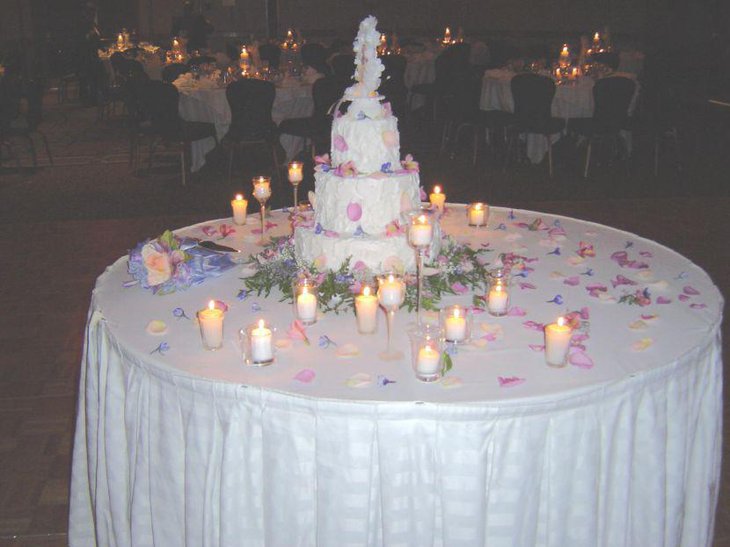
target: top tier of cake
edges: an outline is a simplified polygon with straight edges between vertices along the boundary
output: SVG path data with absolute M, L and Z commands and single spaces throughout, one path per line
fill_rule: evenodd
M 369 97 L 353 100 L 344 114 L 338 109 L 333 121 L 331 134 L 332 142 L 331 158 L 333 167 L 346 165 L 359 174 L 368 174 L 381 171 L 385 172 L 397 169 L 400 164 L 400 146 L 397 119 L 392 113 L 389 103 L 381 103 L 381 97 Z

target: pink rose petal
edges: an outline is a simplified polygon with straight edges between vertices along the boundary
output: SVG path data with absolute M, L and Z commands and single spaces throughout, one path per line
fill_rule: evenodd
M 683 288 L 683 290 L 684 294 L 689 295 L 695 296 L 700 294 L 700 292 L 693 287 L 688 285 Z
M 542 332 L 544 331 L 545 326 L 543 323 L 539 323 L 531 320 L 523 322 L 523 326 L 528 329 L 537 331 Z
M 683 302 L 686 302 L 690 300 L 690 297 L 684 294 L 680 294 L 679 296 L 678 294 L 678 299 Z
M 533 344 L 529 344 L 529 348 L 534 351 L 537 352 L 542 352 L 545 350 L 545 346 L 543 345 Z
M 567 278 L 562 282 L 565 284 L 571 286 L 577 286 L 580 282 L 580 278 L 577 276 L 572 276 Z
M 659 304 L 669 304 L 673 301 L 672 300 L 663 296 L 660 296 L 656 298 L 656 303 Z
M 708 306 L 706 304 L 702 303 L 694 303 L 690 305 L 690 308 L 695 309 L 704 309 Z
M 522 317 L 526 315 L 526 311 L 520 307 L 516 306 L 510 308 L 507 313 L 507 316 L 514 317 Z
M 518 284 L 521 290 L 522 289 L 536 289 L 536 286 L 531 283 L 525 282 L 519 282 Z
M 519 385 L 525 382 L 526 380 L 525 378 L 515 377 L 501 377 L 501 376 L 497 378 L 499 383 L 500 387 L 505 388 L 514 387 Z
M 303 369 L 297 373 L 293 378 L 298 381 L 302 383 L 309 383 L 313 381 L 316 375 L 314 371 L 310 369 Z
M 577 367 L 585 369 L 589 369 L 593 367 L 594 363 L 592 359 L 583 351 L 577 349 L 569 354 L 568 360 L 570 364 Z

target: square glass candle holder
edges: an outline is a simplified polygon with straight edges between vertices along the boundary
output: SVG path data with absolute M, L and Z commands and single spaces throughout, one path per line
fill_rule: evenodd
M 445 342 L 442 329 L 434 325 L 422 325 L 412 329 L 408 332 L 411 346 L 411 356 L 412 366 L 416 378 L 423 382 L 433 382 L 441 379 L 443 372 L 443 354 Z
M 499 268 L 489 272 L 489 284 L 486 297 L 487 309 L 490 314 L 498 317 L 506 315 L 509 309 L 510 302 L 509 275 L 504 269 Z
M 264 320 L 262 319 L 255 323 L 250 325 L 240 330 L 239 335 L 243 355 L 243 359 L 246 365 L 261 367 L 271 365 L 275 359 L 275 348 L 274 337 L 275 329 Z
M 303 325 L 311 325 L 317 322 L 318 298 L 318 290 L 319 286 L 316 281 L 310 278 L 301 278 L 292 282 L 292 290 L 294 315 Z
M 472 320 L 472 314 L 470 309 L 460 305 L 452 305 L 442 309 L 440 313 L 440 323 L 444 338 L 447 343 L 456 344 L 462 344 L 467 343 L 471 340 Z

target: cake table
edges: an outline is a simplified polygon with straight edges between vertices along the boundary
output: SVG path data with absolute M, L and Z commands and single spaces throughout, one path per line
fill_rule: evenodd
M 511 313 L 498 319 L 482 312 L 474 315 L 474 342 L 453 355 L 454 367 L 441 382 L 425 384 L 413 378 L 405 331 L 415 316 L 402 309 L 396 316 L 395 343 L 407 353 L 404 361 L 381 362 L 376 355 L 385 345 L 384 316 L 375 335 L 358 336 L 354 316 L 327 314 L 305 330 L 311 345 L 287 334 L 293 318 L 290 304 L 244 292 L 242 266 L 184 292 L 159 297 L 138 287 L 127 288 L 126 256 L 99 276 L 90 308 L 82 367 L 72 473 L 69 538 L 71 545 L 419 545 L 562 546 L 711 545 L 720 468 L 722 370 L 720 335 L 722 296 L 702 269 L 665 247 L 628 233 L 582 221 L 532 212 L 492 209 L 488 228 L 468 228 L 463 205 L 449 205 L 441 227 L 455 239 L 490 250 L 489 259 L 521 257 L 511 284 Z M 541 325 L 569 311 L 578 313 L 581 334 L 568 367 L 556 369 L 545 366 Z M 272 367 L 259 368 L 243 366 L 236 332 L 261 316 L 273 323 L 282 346 Z M 213 239 L 249 253 L 255 250 L 257 219 L 229 234 L 230 218 L 184 228 L 182 234 Z M 194 314 L 212 298 L 227 302 L 224 348 L 215 352 L 203 350 Z M 285 211 L 272 213 L 273 234 L 289 233 Z M 168 326 L 162 335 L 147 334 L 146 325 L 157 318 Z M 443 302 L 471 305 L 472 294 L 459 294 Z

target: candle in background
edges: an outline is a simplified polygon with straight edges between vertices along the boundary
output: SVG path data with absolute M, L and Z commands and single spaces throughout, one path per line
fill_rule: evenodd
M 303 179 L 303 166 L 302 162 L 294 161 L 289 163 L 288 170 L 288 178 L 291 183 L 300 183 Z
M 310 291 L 308 286 L 304 286 L 296 297 L 297 317 L 305 324 L 310 324 L 316 322 L 317 302 L 317 296 Z
M 445 203 L 446 196 L 442 192 L 440 185 L 434 185 L 433 192 L 429 194 L 429 200 L 433 207 L 437 210 L 438 214 L 443 214 Z
M 258 326 L 250 331 L 251 359 L 254 364 L 258 364 L 267 363 L 273 360 L 273 337 L 271 329 L 267 328 L 265 321 L 262 319 L 258 321 Z
M 400 306 L 403 300 L 405 287 L 403 282 L 400 278 L 396 278 L 393 274 L 389 274 L 387 278 L 380 284 L 378 294 L 379 302 L 385 307 Z
M 560 53 L 559 58 L 559 64 L 560 68 L 565 68 L 569 67 L 570 63 L 570 53 L 567 44 L 564 44 Z
M 487 224 L 488 216 L 488 205 L 480 202 L 469 204 L 468 211 L 468 224 L 471 226 L 484 226 Z
M 117 40 L 117 45 L 120 50 L 124 45 L 124 38 L 121 32 L 120 34 L 119 32 Z
M 409 230 L 409 240 L 412 246 L 425 246 L 430 245 L 433 239 L 433 227 L 427 215 L 420 215 L 413 218 Z
M 430 344 L 426 343 L 419 349 L 417 357 L 416 368 L 416 372 L 426 376 L 434 375 L 438 373 L 440 369 L 440 352 Z
M 231 202 L 233 222 L 238 225 L 244 225 L 246 222 L 248 201 L 244 198 L 243 194 L 236 194 L 235 198 Z
M 593 52 L 596 53 L 600 51 L 601 40 L 600 39 L 600 34 L 599 32 L 595 32 L 593 39 Z
M 361 294 L 355 297 L 355 305 L 358 330 L 359 334 L 371 334 L 375 332 L 377 325 L 377 313 L 378 301 L 376 296 L 372 294 L 372 290 L 369 286 L 365 286 Z
M 445 46 L 451 44 L 451 32 L 449 27 L 446 27 L 444 32 L 444 36 L 442 42 Z
M 218 349 L 222 346 L 223 338 L 223 326 L 224 314 L 223 310 L 216 308 L 215 303 L 212 299 L 208 305 L 208 307 L 198 311 L 197 315 L 201 334 L 202 343 L 205 349 L 212 350 Z
M 487 305 L 489 313 L 495 316 L 504 316 L 507 312 L 509 301 L 509 294 L 504 284 L 496 284 L 489 290 L 487 301 Z
M 253 179 L 254 191 L 254 196 L 260 201 L 267 201 L 271 194 L 270 178 L 261 176 L 260 176 Z
M 545 358 L 548 365 L 558 367 L 565 366 L 572 335 L 572 330 L 570 326 L 566 324 L 564 317 L 559 317 L 556 322 L 546 325 L 544 330 L 545 338 Z
M 463 342 L 467 336 L 467 320 L 465 312 L 460 306 L 452 306 L 449 314 L 445 318 L 444 325 L 445 337 L 448 342 Z

